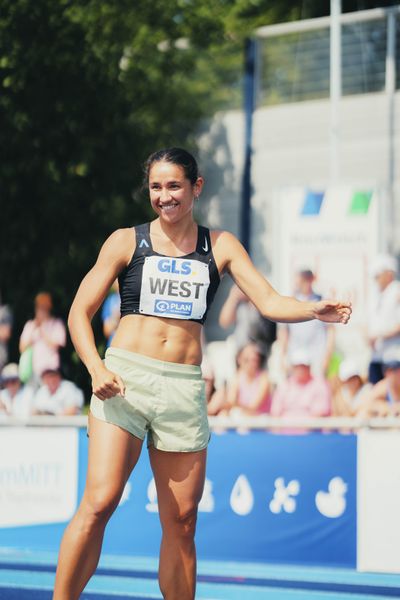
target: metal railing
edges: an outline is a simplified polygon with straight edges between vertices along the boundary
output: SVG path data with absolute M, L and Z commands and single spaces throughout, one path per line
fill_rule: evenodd
M 296 418 L 274 417 L 267 415 L 259 416 L 243 416 L 239 418 L 227 416 L 217 416 L 209 417 L 209 422 L 212 429 L 218 430 L 225 429 L 234 430 L 238 429 L 261 430 L 271 431 L 289 429 L 327 430 L 340 431 L 367 429 L 400 429 L 400 417 L 359 418 L 355 417 L 318 417 Z M 63 416 L 38 415 L 23 419 L 0 415 L 0 426 L 7 427 L 25 426 L 30 427 L 70 427 L 87 428 L 87 415 Z
M 257 105 L 268 105 L 314 99 L 328 98 L 330 93 L 330 55 L 332 51 L 330 36 L 331 16 L 259 27 L 255 32 L 258 50 Z M 347 95 L 386 91 L 392 83 L 393 71 L 396 79 L 395 88 L 400 89 L 400 53 L 395 51 L 400 45 L 400 6 L 389 7 L 341 14 L 339 18 L 341 29 L 340 53 L 341 59 L 341 95 Z

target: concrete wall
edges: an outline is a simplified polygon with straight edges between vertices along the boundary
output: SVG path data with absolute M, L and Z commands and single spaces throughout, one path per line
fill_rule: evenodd
M 329 138 L 330 105 L 327 99 L 261 108 L 256 111 L 254 117 L 253 155 L 252 242 L 252 256 L 257 265 L 266 275 L 271 275 L 273 256 L 273 232 L 274 224 L 273 203 L 275 190 L 284 186 L 297 185 L 324 188 L 330 184 Z M 199 219 L 210 227 L 223 228 L 238 234 L 241 178 L 243 162 L 244 117 L 239 110 L 217 115 L 200 133 L 200 161 L 207 182 L 199 208 Z M 345 97 L 340 101 L 340 165 L 341 183 L 384 188 L 387 182 L 389 153 L 387 103 L 386 94 L 379 93 Z M 396 156 L 395 217 L 387 219 L 387 235 L 393 226 L 395 250 L 400 253 L 400 167 L 400 118 L 400 93 L 396 93 L 395 146 Z M 209 332 L 212 338 L 224 337 L 216 326 L 216 314 L 229 286 L 225 281 L 218 303 L 210 315 Z

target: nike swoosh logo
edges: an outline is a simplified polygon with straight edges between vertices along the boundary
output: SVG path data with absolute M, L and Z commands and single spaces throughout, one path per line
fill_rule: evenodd
M 206 253 L 208 250 L 208 242 L 206 237 L 205 239 L 204 246 L 202 246 L 202 248 Z

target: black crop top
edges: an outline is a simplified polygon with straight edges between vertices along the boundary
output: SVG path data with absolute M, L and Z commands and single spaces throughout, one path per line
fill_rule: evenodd
M 203 324 L 220 282 L 219 272 L 213 256 L 209 229 L 199 225 L 197 242 L 195 251 L 180 257 L 170 257 L 153 251 L 150 235 L 150 222 L 135 227 L 136 237 L 136 248 L 131 260 L 118 277 L 121 302 L 121 317 L 130 314 L 138 314 L 194 321 Z

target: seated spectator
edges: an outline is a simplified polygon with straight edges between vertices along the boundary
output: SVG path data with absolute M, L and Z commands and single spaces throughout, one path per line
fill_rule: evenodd
M 7 415 L 23 419 L 27 418 L 32 414 L 33 406 L 33 391 L 31 387 L 23 385 L 19 378 L 18 365 L 14 363 L 10 363 L 2 369 L 1 378 L 3 388 L 0 392 L 0 409 Z
M 239 353 L 237 357 L 237 363 L 238 367 L 237 372 L 232 382 L 228 387 L 228 403 L 231 413 L 236 414 L 256 415 L 269 412 L 270 406 L 270 386 L 267 372 L 262 367 L 264 357 L 256 344 L 252 343 L 247 343 Z
M 361 370 L 355 361 L 351 359 L 346 359 L 341 364 L 339 370 L 339 376 L 338 385 L 333 397 L 332 412 L 333 416 L 365 416 L 368 409 L 368 403 L 371 386 L 369 383 L 365 383 L 362 375 Z
M 310 354 L 304 351 L 298 351 L 292 355 L 291 365 L 292 365 L 290 378 L 282 384 L 278 386 L 272 398 L 271 415 L 285 417 L 317 417 L 328 416 L 331 411 L 331 394 L 329 386 L 327 382 L 324 378 L 317 376 L 313 376 L 311 372 L 311 364 L 312 360 Z M 285 433 L 304 433 L 306 430 L 295 428 L 291 429 L 279 430 Z
M 383 369 L 384 373 L 384 378 L 373 386 L 371 391 L 370 400 L 368 408 L 368 416 L 376 417 L 400 415 L 400 350 L 391 351 L 384 355 Z
M 46 369 L 42 375 L 42 385 L 36 393 L 34 400 L 34 414 L 65 415 L 74 415 L 80 413 L 84 402 L 83 392 L 71 381 L 63 380 L 59 369 Z
M 218 391 L 215 387 L 215 380 L 213 368 L 209 360 L 204 356 L 201 366 L 203 378 L 205 382 L 205 386 L 207 405 L 207 409 L 208 415 L 214 416 L 218 414 L 225 413 L 227 405 L 225 387 L 221 387 Z
M 35 316 L 25 324 L 20 339 L 20 353 L 24 352 L 27 348 L 32 347 L 33 351 L 32 362 L 33 376 L 31 381 L 36 387 L 40 382 L 40 375 L 46 369 L 58 369 L 60 365 L 59 348 L 65 346 L 66 342 L 66 331 L 65 326 L 62 320 L 52 316 L 52 298 L 50 294 L 46 292 L 42 292 L 37 295 L 35 299 Z

